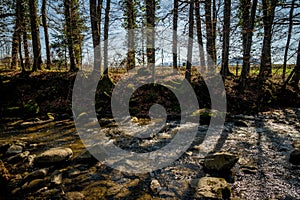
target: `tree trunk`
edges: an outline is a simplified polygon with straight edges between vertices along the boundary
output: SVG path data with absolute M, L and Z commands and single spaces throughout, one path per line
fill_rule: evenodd
M 37 1 L 35 0 L 31 0 L 29 1 L 30 15 L 31 26 L 32 44 L 34 59 L 34 61 L 32 69 L 32 71 L 40 70 L 42 62 L 41 55 L 40 36 L 38 19 L 37 10 Z
M 46 64 L 46 69 L 48 69 L 48 71 L 51 67 L 51 63 L 50 50 L 50 46 L 48 30 L 47 17 L 46 12 L 46 8 L 47 0 L 43 0 L 42 2 L 42 6 L 41 10 L 42 14 L 42 22 L 44 30 L 45 43 L 46 51 L 46 55 L 47 59 Z
M 92 32 L 92 36 L 94 52 L 94 64 L 93 69 L 101 72 L 101 66 L 102 60 L 100 42 L 100 32 L 101 34 L 100 26 L 101 22 L 102 6 L 103 0 L 98 0 L 100 1 L 94 0 L 90 0 L 90 15 Z
M 227 0 L 225 1 L 224 2 L 224 20 L 223 31 L 223 35 L 222 54 L 222 60 L 221 73 L 223 77 L 225 77 L 231 74 L 229 70 L 229 54 L 230 36 L 230 30 L 231 12 L 231 0 Z
M 31 64 L 30 61 L 29 48 L 28 43 L 28 39 L 27 32 L 28 31 L 24 30 L 23 35 L 23 42 L 24 52 L 25 58 L 24 56 L 25 62 L 25 68 L 28 69 L 29 69 Z
M 178 43 L 178 32 L 177 34 L 178 28 L 178 8 L 179 4 L 178 0 L 174 0 L 173 17 L 173 40 L 172 47 L 173 63 L 173 68 L 176 69 L 178 68 L 178 57 L 177 53 Z
M 291 81 L 292 85 L 293 85 L 298 88 L 298 86 L 300 78 L 300 39 L 299 42 L 298 47 L 297 58 L 296 65 L 294 69 L 294 73 Z
M 215 45 L 213 33 L 214 31 L 212 19 L 212 7 L 211 0 L 205 0 L 205 14 L 206 32 L 206 36 L 207 44 L 206 42 L 207 58 L 207 62 L 208 68 L 210 68 L 214 66 L 215 58 L 214 52 L 215 50 L 214 43 Z M 211 70 L 215 70 L 213 69 L 208 69 Z
M 127 67 L 126 65 L 127 70 L 133 69 L 135 66 L 135 32 L 134 30 L 136 26 L 136 18 L 134 1 L 132 0 L 126 0 L 126 6 L 125 11 L 127 18 L 127 27 L 128 39 L 127 46 L 128 50 L 127 55 Z
M 286 45 L 284 57 L 283 68 L 283 72 L 282 77 L 284 83 L 285 80 L 287 64 L 288 52 L 290 45 L 291 36 L 293 27 L 293 16 L 295 4 L 295 0 L 292 0 L 290 12 L 289 17 L 289 22 L 288 35 Z
M 187 63 L 186 68 L 185 77 L 190 83 L 191 79 L 191 74 L 192 62 L 193 44 L 193 37 L 194 31 L 193 33 L 194 25 L 194 0 L 190 0 L 189 17 L 189 32 L 188 37 L 189 35 L 188 42 L 187 59 Z
M 71 15 L 72 13 L 72 0 L 64 0 L 65 17 L 66 23 L 66 32 L 68 49 L 70 62 L 70 71 L 77 71 L 78 69 L 78 68 L 75 61 L 74 45 L 73 22 Z
M 272 33 L 272 29 L 274 18 L 276 5 L 278 0 L 264 0 L 262 1 L 263 7 L 263 15 L 264 33 L 264 37 L 262 50 L 261 61 L 260 71 L 259 75 L 262 82 L 262 83 L 266 81 L 267 79 L 272 77 L 272 64 L 271 49 Z
M 105 16 L 104 33 L 104 74 L 107 75 L 108 73 L 108 37 L 109 29 L 110 13 L 110 6 L 111 0 L 106 0 Z
M 153 81 L 155 78 L 155 15 L 156 1 L 154 0 L 145 0 L 146 6 L 146 25 L 147 31 L 146 29 L 147 46 L 146 50 L 147 58 L 147 66 L 150 71 L 151 69 Z
M 17 26 L 16 24 L 12 39 L 12 46 L 11 51 L 12 49 L 11 59 L 12 57 L 11 62 L 11 69 L 16 69 L 18 66 L 18 57 L 19 41 L 19 36 L 18 38 L 19 31 Z
M 196 0 L 195 5 L 195 15 L 196 19 L 197 35 L 199 51 L 200 64 L 201 72 L 205 72 L 205 58 L 204 54 L 203 43 L 202 26 L 200 14 L 200 0 Z
M 20 15 L 21 31 L 20 35 L 22 35 L 22 38 L 20 38 L 20 41 L 23 40 L 24 58 L 25 61 L 24 66 L 25 69 L 29 69 L 30 67 L 30 61 L 29 54 L 28 43 L 27 28 L 27 24 L 25 16 L 25 7 L 23 4 L 20 8 Z
M 243 15 L 243 34 L 242 32 L 243 38 L 243 65 L 241 75 L 241 81 L 240 81 L 242 92 L 246 87 L 246 82 L 249 75 L 250 69 L 250 63 L 251 53 L 252 41 L 254 29 L 255 18 L 257 7 L 258 0 L 253 0 L 252 7 L 251 6 L 251 2 L 252 1 L 248 1 L 248 0 L 244 2 L 247 4 L 243 10 L 242 9 Z M 251 8 L 251 13 L 249 19 L 249 12 L 250 6 Z

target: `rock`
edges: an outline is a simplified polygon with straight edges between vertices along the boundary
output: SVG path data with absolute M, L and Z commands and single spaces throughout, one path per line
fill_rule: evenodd
M 219 152 L 221 153 L 210 154 L 212 155 L 207 155 L 204 160 L 204 165 L 205 169 L 209 171 L 218 173 L 221 172 L 229 172 L 238 160 L 239 158 L 238 156 L 233 154 L 224 152 L 225 153 Z
M 77 163 L 85 163 L 98 162 L 98 160 L 92 155 L 91 154 L 89 151 L 84 151 L 84 152 L 74 158 L 73 161 Z
M 11 145 L 10 143 L 2 143 L 4 144 L 0 144 L 0 154 L 2 154 L 6 153 L 8 149 Z
M 85 199 L 85 197 L 82 193 L 78 192 L 67 192 L 65 195 L 66 200 L 81 200 Z
M 150 188 L 151 189 L 153 193 L 157 193 L 160 192 L 161 188 L 160 183 L 159 184 L 158 180 L 154 179 L 151 181 Z
M 226 199 L 230 199 L 231 191 L 231 189 L 229 185 L 226 181 L 226 180 L 222 178 L 208 177 L 204 177 L 200 179 L 195 179 L 191 181 L 191 187 L 195 188 L 196 192 L 196 197 L 198 198 L 211 199 L 219 199 L 221 200 Z
M 243 127 L 249 127 L 248 123 L 242 120 L 238 120 L 234 122 L 234 126 Z
M 297 150 L 292 151 L 289 158 L 289 162 L 294 165 L 300 165 L 300 149 L 295 149 Z
M 51 176 L 51 183 L 53 183 L 57 185 L 63 184 L 62 183 L 62 174 L 57 171 L 55 171 Z
M 14 145 L 12 145 L 7 149 L 6 154 L 9 155 L 13 155 L 17 154 L 22 153 L 23 149 L 23 147 L 22 146 L 13 144 Z
M 34 160 L 34 164 L 41 165 L 50 164 L 48 165 L 55 164 L 67 161 L 72 157 L 73 153 L 73 151 L 69 148 L 65 148 L 59 147 L 57 148 L 53 148 L 46 151 L 37 156 Z
M 37 190 L 43 187 L 45 187 L 46 181 L 43 179 L 37 179 L 33 180 L 31 182 L 27 182 L 22 186 L 22 190 L 25 192 L 26 191 L 32 191 Z
M 29 151 L 25 151 L 25 152 L 17 154 L 17 155 L 12 156 L 7 159 L 8 162 L 13 163 L 19 162 L 24 160 L 28 157 L 30 153 Z
M 25 175 L 24 182 L 29 182 L 35 179 L 41 179 L 45 177 L 48 173 L 49 169 L 47 168 L 42 168 L 44 169 L 40 169 L 32 172 L 26 176 Z
M 297 140 L 292 143 L 294 144 L 292 144 L 295 149 L 300 149 L 300 140 Z

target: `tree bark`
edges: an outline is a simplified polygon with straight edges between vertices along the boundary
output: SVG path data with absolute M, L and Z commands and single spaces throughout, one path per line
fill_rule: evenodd
M 75 61 L 74 44 L 73 22 L 72 17 L 72 0 L 64 0 L 65 17 L 66 23 L 66 33 L 68 50 L 69 54 L 70 64 L 70 71 L 77 71 L 78 69 L 78 68 Z
M 172 41 L 173 39 L 172 47 L 173 63 L 173 68 L 176 69 L 178 68 L 178 57 L 177 53 L 178 43 L 178 32 L 177 34 L 178 28 L 178 10 L 179 4 L 178 0 L 174 0 L 173 17 L 173 36 Z
M 104 33 L 104 74 L 107 75 L 108 73 L 108 37 L 109 29 L 110 13 L 110 5 L 111 1 L 110 0 L 106 0 L 105 16 Z
M 42 60 L 41 57 L 41 53 L 40 36 L 39 27 L 37 11 L 37 1 L 35 0 L 31 0 L 29 1 L 30 15 L 31 26 L 32 44 L 34 58 L 34 62 L 33 64 L 32 71 L 42 70 L 41 69 Z
M 47 19 L 46 8 L 47 0 L 43 0 L 42 2 L 42 6 L 41 10 L 42 14 L 42 22 L 44 30 L 45 43 L 46 51 L 46 55 L 47 59 L 46 64 L 46 69 L 51 69 L 51 64 L 50 47 L 49 37 L 48 28 Z
M 147 27 L 146 34 L 146 41 L 147 45 L 146 49 L 147 59 L 147 66 L 150 71 L 151 69 L 153 79 L 155 79 L 155 19 L 156 1 L 154 0 L 145 0 L 146 6 L 146 29 Z
M 189 32 L 188 37 L 189 35 L 188 42 L 187 59 L 187 63 L 186 68 L 185 77 L 190 83 L 191 79 L 192 63 L 193 43 L 193 39 L 194 31 L 193 32 L 194 26 L 194 0 L 190 0 L 189 17 Z
M 93 69 L 97 71 L 100 70 L 101 73 L 101 66 L 102 60 L 100 43 L 100 37 L 101 31 L 100 27 L 101 22 L 102 6 L 103 0 L 90 0 L 90 15 L 92 32 L 92 36 L 94 52 L 94 64 Z
M 292 85 L 293 85 L 298 88 L 298 86 L 300 78 L 300 39 L 298 45 L 297 59 L 296 64 L 294 69 L 294 73 L 291 81 Z
M 286 45 L 284 56 L 283 68 L 283 72 L 282 77 L 283 82 L 285 81 L 286 71 L 287 66 L 288 52 L 290 45 L 291 36 L 293 27 L 293 16 L 295 4 L 295 0 L 292 0 L 290 12 L 289 17 L 289 22 L 288 35 Z
M 212 5 L 211 0 L 205 0 L 205 14 L 206 32 L 206 36 L 207 44 L 206 42 L 207 58 L 207 62 L 208 68 L 209 68 L 213 67 L 216 60 L 215 49 L 216 49 L 214 45 L 215 45 L 215 41 L 214 32 L 215 32 L 214 23 L 212 17 Z M 215 70 L 213 69 L 208 69 L 211 70 Z
M 203 45 L 202 25 L 201 21 L 200 10 L 200 0 L 196 0 L 195 5 L 195 12 L 196 22 L 197 32 L 198 46 L 199 50 L 200 66 L 200 71 L 203 72 L 205 71 L 205 59 Z
M 223 35 L 222 54 L 222 60 L 221 73 L 223 77 L 225 77 L 231 74 L 229 70 L 229 54 L 230 36 L 230 30 L 231 12 L 231 0 L 227 0 L 225 1 L 224 2 L 224 20 L 223 31 Z
M 12 46 L 11 51 L 12 49 L 11 58 L 11 69 L 16 69 L 18 66 L 18 56 L 19 40 L 19 36 L 18 38 L 19 31 L 17 25 L 18 24 L 16 24 L 12 39 Z
M 274 20 L 275 10 L 278 0 L 264 0 L 262 1 L 263 7 L 263 14 L 264 34 L 263 46 L 262 48 L 261 63 L 259 76 L 263 84 L 267 79 L 272 77 L 272 62 L 271 51 L 272 31 L 273 22 Z
M 136 54 L 135 47 L 135 32 L 134 30 L 136 26 L 136 11 L 135 7 L 134 2 L 133 0 L 126 0 L 126 6 L 125 11 L 127 19 L 127 27 L 128 39 L 127 46 L 128 50 L 127 55 L 127 64 L 126 66 L 127 70 L 133 69 L 135 66 L 136 65 L 135 60 L 135 52 Z
M 242 9 L 243 15 L 243 34 L 242 32 L 243 38 L 243 64 L 242 68 L 240 84 L 241 84 L 241 88 L 243 91 L 246 87 L 246 82 L 249 75 L 250 69 L 250 65 L 251 51 L 252 43 L 254 28 L 255 19 L 258 1 L 257 0 L 253 0 L 252 7 L 251 6 L 251 2 L 250 0 L 245 0 L 245 8 Z M 249 19 L 249 12 L 250 6 L 251 8 L 251 13 Z

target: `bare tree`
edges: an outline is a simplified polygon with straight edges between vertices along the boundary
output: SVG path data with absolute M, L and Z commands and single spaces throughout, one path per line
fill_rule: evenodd
M 135 35 L 134 28 L 136 28 L 136 13 L 135 2 L 132 0 L 126 0 L 125 5 L 126 3 L 125 14 L 127 18 L 127 27 L 126 27 L 128 30 L 128 41 L 127 45 L 128 49 L 127 56 L 127 70 L 133 69 L 134 68 L 136 63 L 135 62 Z
M 94 52 L 94 70 L 101 70 L 101 58 L 100 37 L 101 31 L 100 27 L 101 22 L 102 6 L 103 0 L 90 0 L 90 15 L 92 32 L 92 36 Z
M 105 71 L 104 69 L 104 74 L 107 75 L 108 73 L 108 37 L 109 29 L 110 13 L 110 6 L 111 2 L 110 0 L 106 0 L 105 16 L 104 29 L 104 67 Z
M 201 70 L 203 73 L 205 66 L 205 59 L 203 47 L 203 43 L 202 26 L 200 12 L 200 0 L 196 0 L 195 3 L 195 16 L 196 20 L 197 34 L 199 52 L 200 64 Z
M 272 30 L 275 13 L 275 9 L 277 5 L 278 0 L 262 0 L 263 12 L 264 35 L 262 51 L 261 60 L 260 72 L 259 75 L 261 79 L 262 83 L 269 78 L 272 77 L 272 65 L 271 50 L 272 34 Z
M 230 31 L 231 13 L 231 0 L 225 0 L 224 3 L 224 20 L 223 31 L 223 35 L 222 54 L 222 60 L 221 73 L 223 77 L 225 77 L 231 74 L 229 70 L 229 53 L 230 35 Z
M 189 25 L 188 44 L 187 59 L 186 70 L 185 74 L 185 78 L 189 81 L 191 81 L 191 74 L 192 62 L 193 44 L 193 40 L 194 30 L 193 32 L 194 26 L 194 0 L 190 0 L 189 17 Z
M 173 61 L 173 68 L 176 69 L 179 67 L 177 65 L 178 61 L 177 49 L 178 47 L 178 32 L 177 34 L 178 28 L 178 12 L 179 2 L 178 0 L 174 0 L 173 17 L 173 41 L 172 45 Z
M 41 55 L 40 35 L 39 28 L 38 18 L 37 9 L 37 1 L 35 0 L 31 0 L 29 1 L 30 15 L 31 27 L 32 45 L 33 49 L 34 61 L 32 69 L 32 71 L 40 70 L 42 62 Z
M 47 59 L 46 64 L 46 69 L 50 69 L 51 67 L 51 63 L 50 46 L 49 37 L 48 28 L 47 17 L 46 10 L 47 0 L 43 0 L 42 3 L 41 11 L 42 13 L 42 22 L 44 30 L 45 43 L 46 51 L 46 55 Z
M 298 88 L 299 88 L 298 83 L 299 85 L 300 75 L 300 39 L 299 41 L 297 55 L 296 67 L 295 65 L 293 76 L 291 81 L 292 85 L 293 85 Z
M 283 67 L 283 71 L 282 78 L 284 82 L 285 80 L 286 70 L 287 66 L 288 52 L 290 45 L 291 36 L 293 27 L 293 19 L 295 3 L 295 0 L 292 0 L 291 7 L 289 15 L 289 24 L 287 40 L 285 49 L 284 58 Z

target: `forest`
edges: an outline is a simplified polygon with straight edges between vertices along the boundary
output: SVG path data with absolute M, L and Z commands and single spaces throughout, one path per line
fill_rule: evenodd
M 300 0 L 88 0 L 1 0 L 0 8 L 0 187 L 5 189 L 0 192 L 0 199 L 212 199 L 300 199 L 299 163 L 300 159 Z

